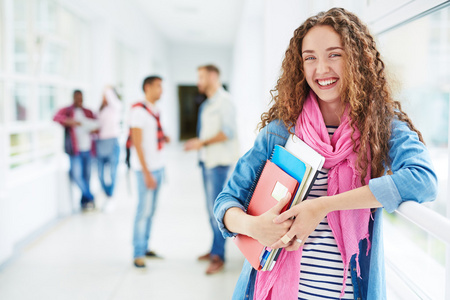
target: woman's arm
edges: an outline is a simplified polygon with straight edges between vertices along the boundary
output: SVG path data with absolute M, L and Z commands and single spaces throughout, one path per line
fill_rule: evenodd
M 259 241 L 263 246 L 270 246 L 273 244 L 286 234 L 291 227 L 293 222 L 292 220 L 286 219 L 284 221 L 275 223 L 273 222 L 274 218 L 278 217 L 284 207 L 288 202 L 291 196 L 289 193 L 271 209 L 265 213 L 259 216 L 252 216 L 247 214 L 241 209 L 237 207 L 233 207 L 227 210 L 224 216 L 224 224 L 229 231 L 249 236 Z M 285 247 L 288 245 L 282 244 L 277 248 Z
M 109 105 L 110 105 L 116 109 L 118 110 L 121 109 L 122 105 L 121 101 L 120 100 L 114 91 L 112 87 L 107 87 L 104 92 L 106 100 L 107 100 L 108 104 Z
M 283 240 L 286 241 L 291 241 L 294 239 L 300 239 L 304 242 L 308 237 L 312 233 L 327 214 L 333 211 L 358 209 L 375 208 L 382 207 L 382 204 L 375 198 L 368 185 L 356 189 L 332 196 L 326 196 L 311 200 L 306 200 L 296 205 L 273 220 L 275 224 L 283 222 L 295 216 L 295 221 Z M 295 251 L 302 245 L 297 242 L 291 242 L 286 249 L 289 251 Z M 274 248 L 279 248 L 286 245 L 281 239 L 271 246 Z
M 437 195 L 437 177 L 434 171 L 429 152 L 425 145 L 419 139 L 416 133 L 410 129 L 406 123 L 394 118 L 392 124 L 392 131 L 389 143 L 389 157 L 391 161 L 391 170 L 393 174 L 369 180 L 369 187 L 375 197 L 382 205 L 387 212 L 391 213 L 396 210 L 401 203 L 405 201 L 415 201 L 421 203 L 435 200 Z
M 419 141 L 416 133 L 411 130 L 405 123 L 395 119 L 392 124 L 392 132 L 389 144 L 390 148 L 389 153 L 392 175 L 386 175 L 370 180 L 369 185 L 362 187 L 333 196 L 328 196 L 302 202 L 277 218 L 274 222 L 280 222 L 295 215 L 295 222 L 284 240 L 287 241 L 295 238 L 304 241 L 326 215 L 331 211 L 383 207 L 389 212 L 393 212 L 403 201 L 413 201 L 422 202 L 434 200 L 437 192 L 437 178 L 427 149 L 423 143 Z M 295 250 L 299 248 L 300 244 L 296 242 L 286 249 Z M 283 243 L 280 239 L 274 246 L 278 246 Z
M 248 205 L 247 201 L 251 198 L 251 188 L 257 180 L 266 160 L 270 158 L 271 153 L 275 144 L 280 144 L 284 145 L 289 134 L 284 126 L 278 123 L 274 122 L 264 128 L 258 135 L 253 146 L 238 162 L 235 169 L 221 194 L 217 197 L 214 207 L 214 213 L 224 237 L 232 237 L 239 233 L 254 237 L 264 244 L 269 245 L 276 241 L 269 237 L 267 240 L 259 234 L 259 230 L 254 230 L 259 218 L 246 215 L 245 210 Z M 274 210 L 267 213 L 265 217 L 272 215 L 263 226 L 276 227 L 275 231 L 286 225 L 275 226 L 272 221 L 279 213 L 276 212 L 276 207 Z M 288 231 L 285 228 L 284 233 Z M 290 224 L 290 221 L 285 224 Z

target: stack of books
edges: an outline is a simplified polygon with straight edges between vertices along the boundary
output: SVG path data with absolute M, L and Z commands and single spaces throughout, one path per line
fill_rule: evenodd
M 324 157 L 318 153 L 297 137 L 292 134 L 284 147 L 276 145 L 270 159 L 266 163 L 254 190 L 249 205 L 247 209 L 247 213 L 254 216 L 258 216 L 266 212 L 274 206 L 289 192 L 292 196 L 288 204 L 284 207 L 282 212 L 299 203 L 307 197 L 312 186 L 325 161 Z M 256 240 L 250 237 L 243 235 L 237 235 L 233 240 L 249 262 L 256 270 L 267 271 L 272 270 L 275 265 L 281 249 L 272 249 L 261 244 Z

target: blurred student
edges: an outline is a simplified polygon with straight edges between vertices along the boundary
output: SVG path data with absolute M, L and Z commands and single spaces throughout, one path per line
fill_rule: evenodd
M 112 198 L 115 186 L 117 169 L 119 160 L 120 149 L 118 140 L 120 133 L 120 113 L 122 108 L 122 104 L 119 99 L 115 91 L 112 87 L 106 87 L 103 96 L 103 98 L 98 115 L 99 128 L 98 139 L 96 142 L 96 150 L 98 166 L 98 174 L 101 185 L 107 197 L 103 210 L 107 211 L 111 211 L 115 206 Z
M 91 210 L 95 208 L 94 201 L 94 197 L 90 190 L 91 158 L 91 154 L 93 142 L 91 132 L 97 129 L 98 124 L 92 111 L 83 107 L 83 93 L 79 90 L 73 91 L 73 104 L 58 111 L 54 117 L 53 120 L 59 123 L 64 127 L 65 133 L 65 137 L 64 141 L 65 151 L 70 157 L 70 174 L 71 178 L 78 186 L 81 190 L 82 194 L 81 201 L 81 208 L 84 210 Z
M 206 270 L 206 275 L 214 274 L 219 272 L 223 269 L 225 260 L 225 240 L 220 231 L 213 214 L 213 207 L 216 198 L 222 190 L 226 182 L 231 166 L 235 161 L 237 156 L 235 113 L 234 107 L 230 99 L 230 95 L 223 88 L 220 81 L 220 71 L 215 65 L 206 65 L 198 68 L 198 89 L 200 93 L 205 94 L 208 98 L 200 105 L 199 112 L 198 133 L 199 137 L 188 140 L 185 145 L 185 151 L 195 150 L 199 150 L 200 162 L 202 172 L 208 212 L 210 220 L 210 224 L 213 231 L 213 242 L 210 252 L 197 258 L 201 260 L 209 261 L 209 265 Z
M 162 78 L 158 76 L 150 76 L 145 79 L 143 83 L 143 88 L 145 95 L 145 100 L 133 105 L 130 114 L 131 140 L 132 144 L 131 153 L 131 167 L 136 173 L 138 192 L 138 203 L 134 226 L 133 242 L 134 250 L 134 265 L 138 268 L 145 268 L 145 257 L 158 257 L 154 251 L 149 250 L 148 244 L 150 237 L 153 216 L 156 209 L 157 200 L 164 172 L 165 159 L 164 158 L 164 145 L 169 142 L 169 138 L 164 135 L 160 120 L 160 112 L 155 103 L 160 99 L 162 92 Z

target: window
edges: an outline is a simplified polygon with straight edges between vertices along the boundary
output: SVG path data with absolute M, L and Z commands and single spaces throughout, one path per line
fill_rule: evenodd
M 55 108 L 56 98 L 56 91 L 55 87 L 51 86 L 40 86 L 39 91 L 39 120 L 42 121 L 48 121 L 52 120 L 53 115 L 55 112 L 56 106 Z
M 12 107 L 13 111 L 13 121 L 24 121 L 29 120 L 30 108 L 29 94 L 30 88 L 27 84 L 17 83 L 14 88 L 13 103 Z
M 60 138 L 61 128 L 53 123 L 52 119 L 57 109 L 68 104 L 71 100 L 65 97 L 65 91 L 71 91 L 75 88 L 84 88 L 87 82 L 89 63 L 87 55 L 90 49 L 89 26 L 74 14 L 70 12 L 57 0 L 13 0 L 8 8 L 11 12 L 11 24 L 6 28 L 12 41 L 11 50 L 11 70 L 7 70 L 7 83 L 0 78 L 0 124 L 5 123 L 5 136 L 9 142 L 6 150 L 9 167 L 19 169 L 52 157 L 62 149 Z M 0 34 L 0 72 L 2 72 L 1 63 L 1 46 L 3 34 Z M 2 18 L 0 18 L 0 33 L 2 28 Z M 2 101 L 5 94 L 8 98 Z
M 39 33 L 45 33 L 49 34 L 53 33 L 53 34 L 57 32 L 58 25 L 57 20 L 58 7 L 56 2 L 52 0 L 38 0 L 36 8 L 36 28 Z
M 28 163 L 32 161 L 32 135 L 29 133 L 16 133 L 10 135 L 10 167 L 13 168 L 17 167 L 23 164 Z
M 30 12 L 28 5 L 30 5 L 30 2 L 26 0 L 16 0 L 12 3 L 14 3 L 14 59 L 14 68 L 16 72 L 21 73 L 26 73 L 30 72 L 31 60 L 31 45 L 32 37 L 30 31 L 30 20 L 29 16 Z
M 61 9 L 54 0 L 40 0 L 37 2 L 36 13 L 36 26 L 39 44 L 41 50 L 40 65 L 40 69 L 41 73 L 51 75 L 58 75 L 62 74 L 64 53 L 64 38 L 59 34 L 58 25 L 58 14 Z
M 64 48 L 63 68 L 62 71 L 64 76 L 73 80 L 84 80 L 88 75 L 88 66 L 87 62 L 89 61 L 89 40 L 88 25 L 83 20 L 66 10 L 61 10 L 61 19 L 65 19 L 59 26 L 59 35 L 65 38 L 65 45 L 71 45 Z
M 384 58 L 388 70 L 399 85 L 397 97 L 402 103 L 402 108 L 408 113 L 414 124 L 422 133 L 432 158 L 439 182 L 439 188 L 437 200 L 425 205 L 444 215 L 447 210 L 448 188 L 448 152 L 450 80 L 450 10 L 449 5 L 426 16 L 390 30 L 379 36 L 380 51 Z M 391 215 L 385 214 L 385 250 L 387 259 L 387 265 L 395 269 L 401 270 L 412 286 L 420 287 L 423 292 L 433 299 L 444 299 L 445 273 L 445 244 L 436 239 L 417 227 L 410 224 L 395 214 Z

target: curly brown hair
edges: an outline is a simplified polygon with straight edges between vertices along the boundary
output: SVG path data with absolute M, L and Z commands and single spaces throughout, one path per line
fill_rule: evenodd
M 375 41 L 365 24 L 355 15 L 342 8 L 332 8 L 326 12 L 322 12 L 307 19 L 301 26 L 296 29 L 287 49 L 282 64 L 282 72 L 275 87 L 271 92 L 273 104 L 269 111 L 262 114 L 260 128 L 264 127 L 270 122 L 279 118 L 292 133 L 298 117 L 302 110 L 304 101 L 309 92 L 310 88 L 306 81 L 303 69 L 302 50 L 302 41 L 310 29 L 315 26 L 330 26 L 340 35 L 345 53 L 345 73 L 341 95 L 341 103 L 350 105 L 349 116 L 353 130 L 357 129 L 361 132 L 360 143 L 360 148 L 358 152 L 357 167 L 361 175 L 361 183 L 367 175 L 368 162 L 366 153 L 370 150 L 371 158 L 371 177 L 375 178 L 384 174 L 385 166 L 391 166 L 388 154 L 389 148 L 388 144 L 391 133 L 391 122 L 395 116 L 400 120 L 406 122 L 410 128 L 418 134 L 419 138 L 423 143 L 422 134 L 416 129 L 407 115 L 401 108 L 400 102 L 393 99 L 391 89 L 386 78 L 385 66 L 376 47 Z

